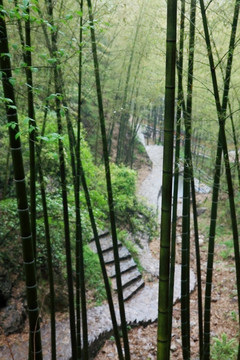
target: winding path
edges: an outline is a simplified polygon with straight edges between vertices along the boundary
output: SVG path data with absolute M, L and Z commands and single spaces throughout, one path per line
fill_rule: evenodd
M 139 325 L 151 323 L 156 321 L 158 316 L 157 306 L 158 300 L 158 282 L 157 278 L 159 270 L 159 261 L 152 256 L 148 243 L 148 238 L 144 236 L 140 238 L 139 255 L 140 261 L 145 270 L 150 273 L 155 280 L 149 285 L 147 285 L 132 298 L 125 303 L 126 317 L 128 325 Z M 143 196 L 149 204 L 159 210 L 159 191 L 161 187 L 161 175 L 162 147 L 155 145 L 146 147 L 149 156 L 153 163 L 152 170 L 148 177 L 144 180 L 139 190 L 139 196 Z M 91 350 L 95 350 L 99 348 L 102 342 L 112 334 L 112 325 L 108 305 L 106 304 L 88 310 L 89 332 L 89 339 Z M 66 360 L 70 358 L 71 354 L 70 343 L 69 324 L 69 320 L 63 320 L 57 323 L 57 339 L 58 349 L 57 360 Z M 42 327 L 43 359 L 46 360 L 51 360 L 50 347 L 50 325 L 45 323 Z M 15 360 L 27 360 L 27 349 L 26 338 L 24 343 L 20 334 L 19 339 L 12 348 L 12 351 L 15 356 Z M 174 303 L 180 298 L 180 279 L 181 269 L 180 265 L 176 265 L 175 276 Z M 1 353 L 0 360 L 8 360 L 12 359 L 8 349 L 6 347 Z M 191 291 L 195 288 L 195 276 L 192 270 L 190 274 L 191 281 L 190 282 Z M 116 305 L 117 318 L 119 319 L 118 306 Z

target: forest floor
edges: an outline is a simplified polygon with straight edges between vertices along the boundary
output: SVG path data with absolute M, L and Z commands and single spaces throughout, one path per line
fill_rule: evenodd
M 211 308 L 212 313 L 211 322 L 211 335 L 212 345 L 215 341 L 215 338 L 222 339 L 222 335 L 226 334 L 228 340 L 238 337 L 238 312 L 235 267 L 235 263 L 234 258 L 224 243 L 220 241 L 216 241 L 214 262 L 215 260 L 213 280 Z M 157 322 L 146 326 L 138 326 L 129 330 L 129 340 L 131 356 L 131 360 L 153 360 L 157 359 Z M 195 360 L 199 359 L 199 338 L 198 305 L 198 291 L 197 288 L 190 294 L 190 312 L 191 316 L 190 320 L 191 332 L 191 359 Z M 173 327 L 172 332 L 171 355 L 172 359 L 182 359 L 181 333 L 181 304 L 179 300 L 173 307 Z M 202 291 L 204 299 L 206 269 L 208 246 L 208 238 L 202 234 L 200 229 L 200 245 L 202 273 Z M 100 350 L 95 358 L 97 360 L 118 359 L 114 340 L 108 339 Z M 176 250 L 176 263 L 181 264 L 181 218 L 179 218 Z M 191 267 L 196 274 L 196 261 L 193 232 L 191 234 L 191 245 L 190 256 Z M 149 245 L 153 256 L 158 259 L 159 257 L 159 238 L 154 238 Z M 197 202 L 200 207 L 205 205 L 211 198 L 211 194 L 197 194 Z M 205 214 L 199 217 L 201 224 L 206 227 L 206 219 L 210 219 L 208 207 Z M 139 183 L 141 183 L 150 170 L 146 168 L 139 171 Z M 223 341 L 219 351 L 222 351 L 222 359 L 227 360 L 231 358 L 223 354 L 227 346 Z M 220 359 L 217 354 L 216 359 Z

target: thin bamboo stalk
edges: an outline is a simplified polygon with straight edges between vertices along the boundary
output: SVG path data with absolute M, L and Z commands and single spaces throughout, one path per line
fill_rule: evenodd
M 28 7 L 28 16 L 25 27 L 25 35 L 26 43 L 25 43 L 20 19 L 18 19 L 18 25 L 20 38 L 23 51 L 23 61 L 27 64 L 26 71 L 26 80 L 28 85 L 27 89 L 28 97 L 28 107 L 29 125 L 30 133 L 29 137 L 30 155 L 31 200 L 31 209 L 33 208 L 31 219 L 32 232 L 35 233 L 35 241 L 33 241 L 36 256 L 36 201 L 32 201 L 33 195 L 35 199 L 36 188 L 35 181 L 35 147 L 34 145 L 36 141 L 36 125 L 33 94 L 33 83 L 31 67 L 32 66 L 31 53 L 30 51 L 24 50 L 27 44 L 27 48 L 31 48 L 30 25 L 30 18 L 29 5 Z M 56 360 L 56 334 L 55 311 L 55 303 L 54 280 L 52 261 L 52 254 L 49 225 L 48 216 L 47 204 L 44 180 L 40 155 L 40 145 L 37 143 L 36 151 L 38 162 L 39 180 L 41 192 L 43 211 L 45 229 L 45 233 L 47 252 L 48 269 L 50 293 L 51 313 L 51 356 L 52 360 Z M 17 1 L 15 0 L 15 5 L 17 8 Z M 35 134 L 31 135 L 33 131 Z M 34 127 L 34 130 L 30 127 Z M 33 231 L 34 227 L 35 231 Z
M 178 100 L 177 104 L 176 123 L 176 138 L 175 153 L 174 186 L 173 198 L 172 221 L 171 250 L 171 259 L 170 276 L 170 280 L 169 295 L 170 303 L 173 304 L 174 288 L 175 262 L 176 231 L 177 219 L 178 195 L 179 171 L 180 149 L 181 124 L 181 120 L 182 108 L 186 109 L 185 107 L 182 82 L 183 78 L 183 54 L 184 44 L 185 22 L 185 0 L 181 0 L 181 11 L 180 28 L 179 51 L 177 62 L 178 86 L 178 92 L 177 96 Z M 169 313 L 169 338 L 171 338 L 172 330 L 172 315 L 173 309 L 172 304 Z M 169 344 L 169 349 L 170 351 L 171 342 Z
M 168 0 L 167 5 L 167 34 L 166 57 L 166 70 L 165 93 L 165 111 L 164 134 L 163 172 L 162 189 L 162 202 L 161 225 L 160 261 L 159 280 L 158 319 L 158 335 L 157 358 L 159 360 L 165 360 L 169 359 L 169 345 L 170 341 L 169 332 L 169 309 L 171 305 L 169 302 L 169 282 L 170 260 L 171 226 L 172 185 L 173 165 L 173 140 L 175 105 L 175 74 L 176 52 L 176 30 L 177 8 L 177 0 Z
M 120 339 L 115 311 L 109 281 L 106 270 L 103 256 L 100 243 L 96 224 L 91 203 L 91 200 L 86 180 L 84 170 L 82 164 L 81 157 L 79 160 L 80 167 L 81 183 L 85 194 L 86 202 L 94 238 L 96 245 L 100 263 L 107 296 L 108 304 L 113 326 L 113 330 L 117 348 L 119 360 L 124 360 Z
M 78 354 L 78 358 L 81 358 L 81 351 L 82 353 L 82 359 L 87 360 L 88 358 L 88 328 L 87 315 L 86 296 L 85 281 L 84 262 L 83 241 L 82 232 L 80 200 L 80 177 L 81 165 L 80 160 L 81 152 L 80 154 L 81 138 L 81 113 L 82 91 L 82 53 L 83 31 L 82 27 L 83 25 L 83 0 L 80 0 L 80 13 L 81 11 L 80 20 L 79 43 L 79 72 L 78 95 L 78 106 L 77 129 L 77 140 L 75 149 L 76 155 L 76 272 L 77 276 L 76 289 L 77 296 L 76 297 L 77 323 L 77 338 Z M 80 299 L 81 301 L 82 336 L 83 342 L 82 351 L 81 349 L 81 341 L 80 306 Z
M 120 115 L 120 120 L 119 131 L 117 147 L 116 163 L 120 163 L 122 159 L 122 153 L 124 145 L 124 142 L 126 130 L 129 114 L 129 106 L 127 106 L 127 98 L 129 89 L 129 85 L 131 74 L 136 45 L 140 27 L 140 23 L 142 20 L 142 14 L 144 9 L 145 1 L 145 0 L 142 1 L 142 2 L 138 19 L 136 26 L 136 30 L 133 42 L 131 49 L 130 57 L 128 65 L 126 79 L 123 96 L 122 105 L 123 110 Z
M 191 179 L 193 175 L 191 149 L 191 135 L 192 129 L 191 125 L 192 119 L 192 99 L 193 77 L 194 52 L 195 38 L 195 28 L 196 6 L 196 0 L 191 0 L 190 15 L 190 24 L 189 47 L 188 72 L 186 110 L 184 114 L 185 130 L 184 164 L 183 200 L 182 227 L 182 260 L 181 293 L 181 315 L 182 337 L 182 343 L 183 359 L 185 360 L 190 359 L 190 295 L 189 297 L 190 265 L 189 259 L 190 253 L 190 191 Z
M 229 87 L 231 75 L 232 63 L 235 43 L 235 39 L 239 13 L 240 1 L 236 0 L 234 11 L 232 27 L 229 48 L 225 79 L 224 80 L 224 87 L 222 105 L 221 107 L 220 101 L 215 68 L 214 63 L 206 13 L 203 0 L 200 0 L 200 4 L 206 43 L 207 47 L 215 99 L 219 123 L 218 149 L 216 158 L 212 204 L 210 229 L 209 242 L 209 253 L 207 267 L 207 276 L 205 298 L 204 336 L 204 360 L 209 359 L 210 353 L 210 331 L 211 299 L 212 276 L 213 270 L 214 244 L 216 222 L 217 210 L 218 195 L 220 180 L 220 174 L 222 151 L 223 149 L 228 189 L 233 235 L 236 270 L 238 297 L 238 307 L 240 311 L 240 264 L 239 253 L 238 232 L 234 199 L 234 195 L 232 183 L 231 170 L 229 164 L 227 145 L 225 130 L 225 123 L 228 100 Z M 240 360 L 240 347 L 239 345 L 238 358 Z
M 56 96 L 55 100 L 56 106 L 56 110 L 58 133 L 60 136 L 58 140 L 59 161 L 59 165 L 61 181 L 63 211 L 65 242 L 67 273 L 68 296 L 69 304 L 69 312 L 70 328 L 71 342 L 72 360 L 77 360 L 77 355 L 75 318 L 74 301 L 73 279 L 72 266 L 71 247 L 70 236 L 69 217 L 68 206 L 68 200 L 67 191 L 66 176 L 65 163 L 63 142 L 61 138 L 62 132 L 61 106 L 61 102 L 59 96 Z M 61 80 L 62 78 L 60 72 L 58 71 L 57 64 L 54 64 L 54 73 L 55 93 L 60 95 L 64 92 L 62 92 Z M 51 47 L 52 55 L 57 56 L 57 34 L 56 30 L 51 32 Z M 54 26 L 53 15 L 53 7 L 52 0 L 47 0 L 48 13 L 50 20 L 51 25 Z
M 15 135 L 20 133 L 19 132 L 17 112 L 13 84 L 8 80 L 12 78 L 11 65 L 9 55 L 8 39 L 3 8 L 3 1 L 0 0 L 0 13 L 0 63 L 2 74 L 2 78 L 3 90 L 5 98 L 11 100 L 6 105 L 6 113 L 9 125 L 9 135 L 15 180 L 17 201 L 18 205 L 18 211 L 20 223 L 20 230 L 22 242 L 23 256 L 26 280 L 27 304 L 28 304 L 29 322 L 30 349 L 29 354 L 30 359 L 38 360 L 42 360 L 42 352 L 38 302 L 37 294 L 36 271 L 33 245 L 32 240 L 29 214 L 24 170 L 20 137 Z M 14 123 L 14 127 L 10 125 Z
M 113 243 L 113 249 L 115 262 L 116 278 L 118 293 L 119 311 L 120 309 L 121 326 L 123 337 L 124 348 L 125 354 L 125 359 L 128 360 L 130 359 L 130 353 L 128 339 L 128 335 L 126 319 L 123 297 L 122 284 L 118 250 L 117 237 L 115 216 L 114 207 L 111 179 L 110 168 L 109 163 L 107 142 L 105 124 L 104 116 L 102 95 L 98 60 L 96 42 L 91 0 L 87 0 L 88 6 L 90 26 L 93 58 L 95 73 L 96 84 L 98 103 L 99 116 L 102 138 L 103 152 L 105 168 L 105 174 L 106 178 L 108 199 L 109 213 L 111 226 L 111 230 Z
M 44 222 L 45 230 L 45 235 L 47 251 L 48 274 L 49 280 L 50 295 L 51 323 L 51 360 L 57 360 L 56 351 L 56 330 L 55 307 L 55 296 L 54 279 L 53 266 L 52 251 L 50 231 L 49 223 L 48 218 L 47 197 L 46 195 L 44 179 L 41 161 L 40 150 L 37 143 L 36 149 L 37 159 L 37 164 L 39 175 L 39 180 L 41 193 L 43 213 Z
M 29 129 L 29 143 L 30 165 L 30 213 L 31 225 L 32 239 L 34 248 L 35 258 L 36 259 L 36 200 L 36 176 L 35 153 L 36 125 L 35 122 L 34 101 L 33 94 L 33 84 L 31 66 L 32 66 L 31 51 L 28 49 L 31 49 L 31 39 L 30 20 L 30 16 L 29 5 L 27 5 L 25 11 L 26 11 L 25 30 L 25 39 L 24 41 L 23 30 L 20 18 L 17 19 L 18 27 L 22 49 L 23 55 L 23 59 L 26 64 L 25 71 L 26 77 L 27 91 L 28 107 Z M 18 4 L 17 0 L 14 0 L 15 5 L 18 10 Z

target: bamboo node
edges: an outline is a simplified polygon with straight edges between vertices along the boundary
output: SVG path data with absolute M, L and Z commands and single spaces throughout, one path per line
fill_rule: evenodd
M 32 238 L 32 235 L 31 234 L 27 236 L 21 236 L 22 241 L 23 240 L 27 240 Z
M 28 308 L 28 311 L 31 312 L 38 312 L 39 311 L 39 307 L 37 307 L 33 309 Z M 36 331 L 34 331 L 32 332 L 36 333 Z
M 37 284 L 35 284 L 31 286 L 27 286 L 26 284 L 26 288 L 28 289 L 32 289 L 37 288 Z
M 20 147 L 16 147 L 14 148 L 10 147 L 10 150 L 13 151 L 17 151 L 21 150 L 21 145 Z
M 18 209 L 20 208 L 17 209 L 19 213 L 20 212 L 25 212 L 29 210 L 28 207 L 24 209 Z
M 33 259 L 33 260 L 28 262 L 24 261 L 23 264 L 26 265 L 30 265 L 35 263 L 35 259 Z

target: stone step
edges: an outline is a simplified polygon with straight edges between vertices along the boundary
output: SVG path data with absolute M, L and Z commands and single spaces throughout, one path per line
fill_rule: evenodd
M 99 236 L 100 245 L 103 253 L 113 250 L 112 238 L 109 236 L 109 232 L 106 236 L 102 235 L 103 236 Z M 97 249 L 96 244 L 94 239 L 92 239 L 89 244 L 89 245 L 93 252 L 97 253 Z M 122 247 L 122 245 L 118 240 L 118 247 Z
M 124 289 L 128 287 L 133 284 L 133 283 L 138 281 L 138 280 L 142 278 L 142 276 L 138 269 L 136 268 L 135 268 L 128 271 L 121 275 L 122 284 L 122 288 Z M 112 288 L 115 290 L 117 290 L 117 285 L 116 278 L 112 278 Z
M 120 268 L 121 274 L 123 274 L 128 271 L 132 269 L 137 268 L 137 264 L 135 262 L 132 258 L 128 259 L 122 260 L 120 262 Z M 113 263 L 107 265 L 107 272 L 109 277 L 112 278 L 116 276 L 115 269 L 115 264 Z
M 119 252 L 119 258 L 120 260 L 129 259 L 131 258 L 131 255 L 129 251 L 124 247 L 120 247 Z M 106 264 L 114 263 L 114 256 L 113 251 L 110 251 L 103 254 L 105 264 L 108 265 Z
M 134 295 L 142 288 L 145 286 L 144 282 L 142 278 L 141 277 L 138 281 L 134 282 L 134 283 L 123 290 L 123 297 L 124 301 L 126 301 L 128 300 Z

